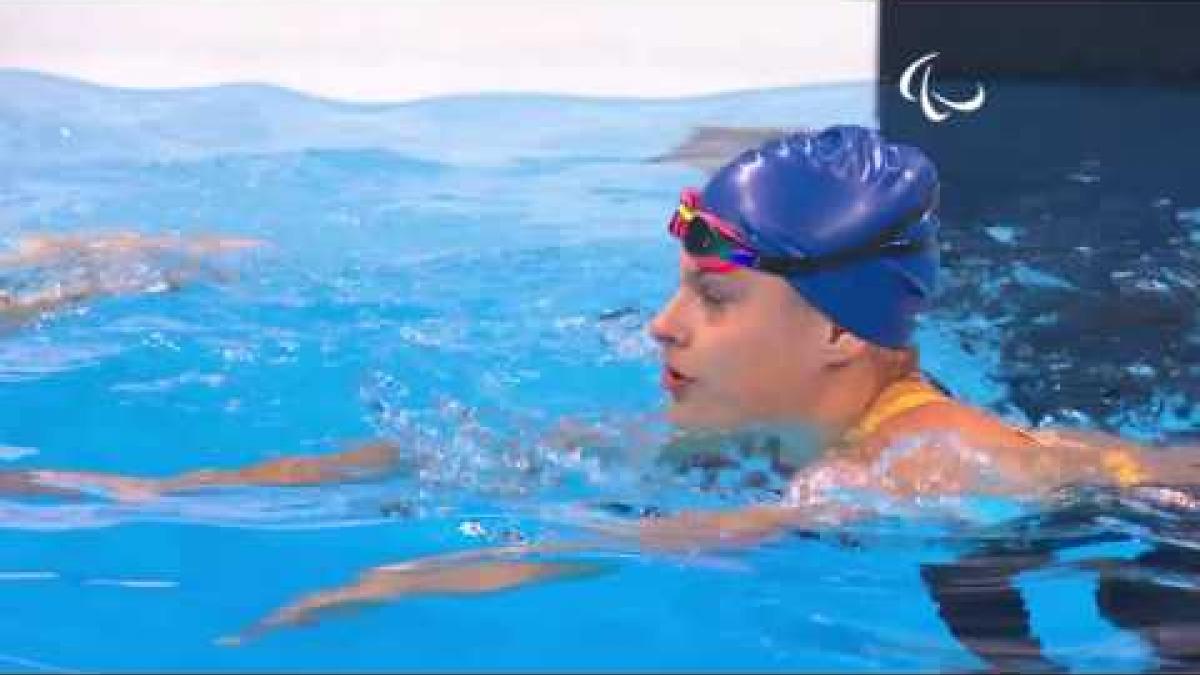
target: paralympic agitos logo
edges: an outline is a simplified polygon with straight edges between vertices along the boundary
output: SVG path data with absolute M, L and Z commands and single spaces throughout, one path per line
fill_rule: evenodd
M 951 113 L 940 110 L 935 106 L 934 101 L 951 110 L 964 113 L 977 111 L 983 104 L 985 97 L 985 91 L 981 83 L 976 82 L 976 95 L 965 101 L 956 101 L 948 99 L 932 89 L 931 83 L 932 75 L 932 60 L 938 56 L 939 52 L 930 52 L 917 59 L 905 69 L 900 79 L 899 86 L 900 93 L 906 100 L 915 102 L 919 100 L 922 112 L 929 121 L 937 123 L 947 119 Z M 919 69 L 921 73 L 919 94 L 914 94 L 912 87 L 914 77 Z

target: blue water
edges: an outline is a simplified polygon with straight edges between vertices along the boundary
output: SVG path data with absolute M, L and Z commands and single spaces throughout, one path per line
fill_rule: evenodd
M 0 468 L 84 469 L 157 477 L 200 467 L 230 467 L 289 454 L 319 454 L 382 435 L 437 461 L 425 476 L 318 488 L 212 490 L 142 503 L 0 499 L 0 668 L 22 670 L 320 670 L 442 669 L 959 670 L 983 666 L 944 621 L 921 569 L 981 548 L 998 556 L 1019 541 L 1048 557 L 1014 578 L 1046 658 L 1078 670 L 1155 667 L 1159 658 L 1138 627 L 1125 626 L 1097 601 L 1100 576 L 1147 551 L 1194 545 L 1190 513 L 1167 512 L 1146 525 L 1146 505 L 1101 494 L 1069 494 L 1057 520 L 1024 503 L 973 499 L 885 504 L 878 520 L 709 557 L 595 553 L 607 572 L 598 576 L 476 597 L 412 598 L 273 633 L 237 649 L 213 644 L 303 593 L 348 582 L 368 567 L 513 539 L 552 540 L 575 531 L 557 507 L 582 499 L 664 504 L 735 504 L 761 497 L 746 491 L 705 491 L 654 470 L 650 450 L 629 444 L 594 462 L 554 454 L 535 439 L 564 415 L 615 428 L 661 407 L 657 355 L 642 326 L 674 289 L 675 244 L 665 235 L 664 217 L 681 186 L 701 182 L 703 173 L 686 165 L 646 161 L 669 152 L 698 125 L 817 127 L 837 122 L 872 124 L 872 87 L 847 85 L 743 93 L 674 101 L 602 100 L 540 96 L 465 96 L 397 105 L 347 105 L 256 85 L 154 93 L 106 89 L 30 73 L 0 71 L 0 226 L 6 235 L 122 228 L 148 233 L 220 233 L 266 239 L 268 248 L 215 263 L 222 274 L 170 293 L 138 292 L 58 311 L 0 336 Z M 965 305 L 955 289 L 1066 290 L 1051 270 L 1016 264 L 952 275 L 942 308 L 918 333 L 926 368 L 961 396 L 1018 422 L 1031 418 L 1010 396 L 1002 316 Z M 1171 406 L 1112 406 L 1113 418 L 1133 435 L 1192 430 L 1198 419 L 1194 400 Z M 172 263 L 164 259 L 143 270 L 149 290 Z M 1047 401 L 1048 419 L 1070 419 L 1071 406 Z M 1163 382 L 1150 401 L 1176 397 L 1175 383 Z M 1011 244 L 1020 222 L 990 235 Z M 1189 222 L 1197 204 L 1179 204 L 1181 222 Z

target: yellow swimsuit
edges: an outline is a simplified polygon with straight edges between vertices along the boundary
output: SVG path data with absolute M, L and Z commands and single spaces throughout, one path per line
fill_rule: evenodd
M 894 382 L 886 387 L 871 404 L 866 412 L 854 426 L 844 435 L 843 440 L 848 443 L 855 444 L 872 434 L 886 421 L 908 411 L 929 404 L 953 400 L 928 382 L 919 374 L 913 374 Z
M 855 445 L 873 433 L 888 420 L 908 411 L 929 404 L 954 400 L 934 386 L 917 372 L 891 383 L 876 397 L 860 420 L 843 436 L 843 443 Z M 1103 451 L 1099 458 L 1103 468 L 1119 486 L 1126 487 L 1145 482 L 1150 476 L 1135 453 L 1118 448 Z M 1053 431 L 1030 431 L 1012 426 L 1014 431 L 1041 447 L 1070 446 L 1081 448 L 1086 446 Z

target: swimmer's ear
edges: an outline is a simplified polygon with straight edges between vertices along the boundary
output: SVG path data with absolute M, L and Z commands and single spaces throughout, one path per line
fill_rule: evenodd
M 843 366 L 864 355 L 868 350 L 869 344 L 864 340 L 833 322 L 829 322 L 829 336 L 822 349 L 830 366 L 838 367 Z

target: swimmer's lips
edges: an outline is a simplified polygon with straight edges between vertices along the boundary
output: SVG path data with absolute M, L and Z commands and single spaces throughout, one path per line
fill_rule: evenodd
M 673 398 L 678 399 L 689 384 L 695 381 L 684 375 L 680 371 L 664 363 L 661 373 L 660 382 L 662 387 L 671 394 Z

